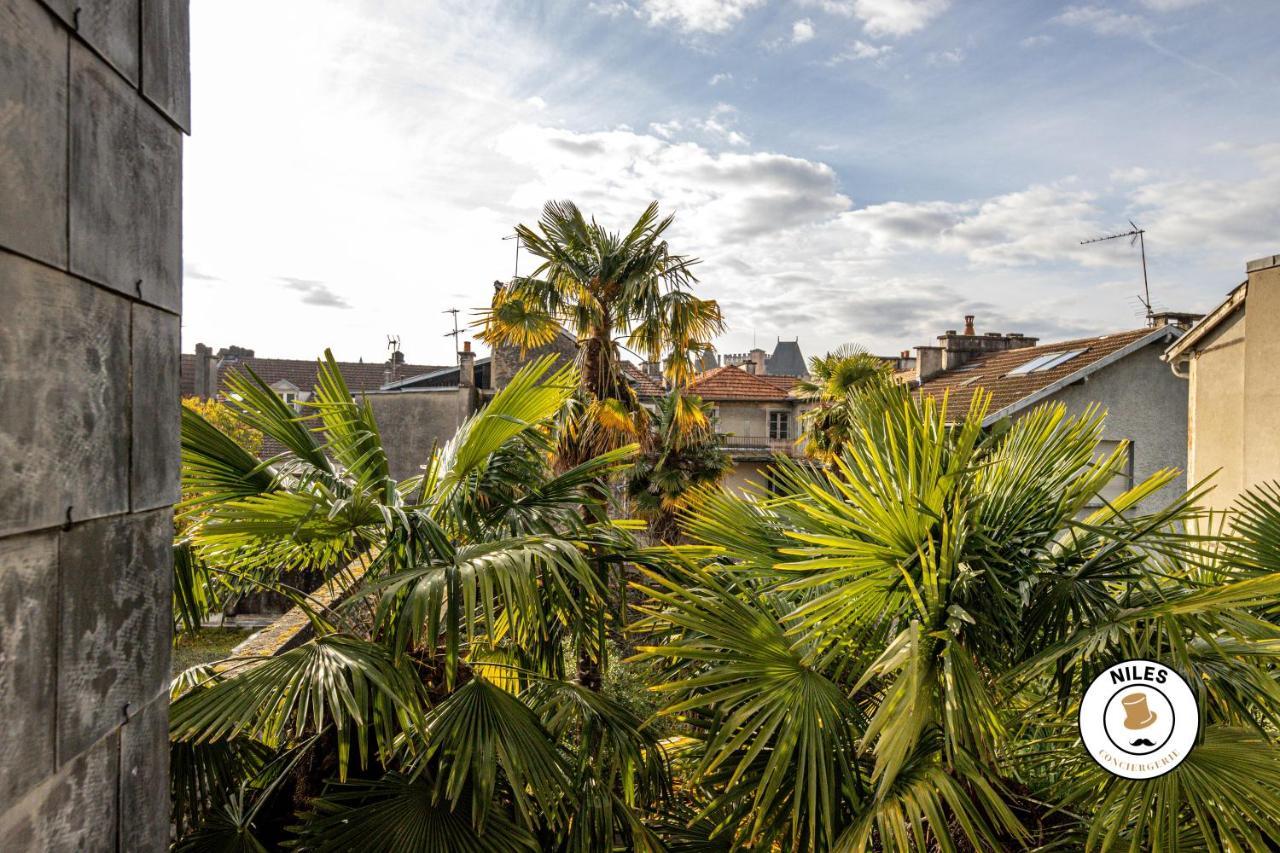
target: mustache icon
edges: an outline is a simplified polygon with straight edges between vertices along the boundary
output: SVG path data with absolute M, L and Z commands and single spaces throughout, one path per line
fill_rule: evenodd
M 1151 747 L 1156 746 L 1154 742 L 1148 739 L 1140 737 L 1130 742 L 1130 746 L 1146 746 Z

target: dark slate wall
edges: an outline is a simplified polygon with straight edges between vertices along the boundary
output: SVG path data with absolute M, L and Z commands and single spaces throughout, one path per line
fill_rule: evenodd
M 181 299 L 181 156 L 183 132 L 189 129 L 187 0 L 0 0 L 0 502 L 0 817 L 0 850 L 164 851 L 168 838 L 167 705 L 170 635 L 172 505 L 177 497 L 179 318 Z

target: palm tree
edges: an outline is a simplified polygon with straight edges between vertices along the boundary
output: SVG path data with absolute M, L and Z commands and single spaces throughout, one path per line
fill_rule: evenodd
M 491 306 L 480 321 L 482 339 L 491 344 L 507 344 L 530 348 L 551 342 L 563 327 L 575 336 L 579 345 L 580 386 L 585 403 L 592 408 L 599 431 L 577 436 L 575 462 L 608 444 L 610 433 L 636 434 L 632 419 L 644 415 L 621 369 L 620 342 L 654 362 L 662 362 L 665 374 L 677 385 L 685 384 L 694 373 L 696 359 L 709 349 L 711 339 L 724 329 L 718 303 L 694 296 L 688 287 L 696 281 L 691 270 L 698 260 L 671 252 L 664 236 L 675 216 L 659 217 L 657 202 L 651 203 L 625 234 L 606 230 L 593 219 L 588 221 L 572 201 L 548 202 L 536 229 L 522 224 L 515 229 L 524 248 L 542 261 L 530 277 L 517 277 L 496 292 Z
M 802 413 L 801 418 L 805 425 L 801 438 L 807 455 L 827 461 L 835 458 L 843 444 L 850 440 L 854 427 L 851 394 L 870 383 L 887 381 L 891 369 L 884 361 L 856 345 L 846 344 L 822 356 L 815 356 L 810 359 L 810 377 L 798 383 L 791 393 L 797 398 L 815 403 L 814 407 Z
M 648 519 L 650 532 L 659 541 L 673 545 L 679 537 L 678 514 L 689 507 L 701 492 L 718 484 L 733 465 L 712 426 L 709 406 L 698 397 L 684 394 L 679 388 L 674 388 L 658 402 L 656 419 L 653 428 L 655 435 L 636 463 L 628 479 L 628 494 L 641 515 Z
M 723 322 L 717 302 L 698 298 L 690 291 L 696 259 L 673 253 L 664 238 L 674 216 L 659 217 L 657 202 L 651 203 L 626 233 L 611 232 L 585 216 L 571 201 L 547 202 L 537 228 L 519 224 L 515 231 L 524 248 L 542 261 L 530 277 L 517 277 L 496 292 L 491 306 L 479 322 L 485 342 L 531 348 L 551 342 L 563 327 L 578 339 L 580 409 L 561 432 L 557 456 L 562 466 L 573 467 L 625 444 L 650 439 L 649 418 L 623 374 L 619 345 L 622 341 L 652 362 L 662 362 L 666 376 L 676 385 L 683 385 L 693 376 L 695 360 L 710 348 L 710 340 L 722 330 Z M 579 658 L 580 683 L 599 689 L 603 661 L 584 645 Z M 607 633 L 603 620 L 598 634 Z
M 280 590 L 309 614 L 312 637 L 275 657 L 242 657 L 190 670 L 176 679 L 171 710 L 172 778 L 180 849 L 260 850 L 287 842 L 318 850 L 598 850 L 622 844 L 645 850 L 652 840 L 640 818 L 667 795 L 665 755 L 652 730 L 621 704 L 566 680 L 565 655 L 573 647 L 594 645 L 605 585 L 587 555 L 611 568 L 637 558 L 627 529 L 608 520 L 601 482 L 624 466 L 634 447 L 624 447 L 561 471 L 548 462 L 563 412 L 579 385 L 574 367 L 552 373 L 549 357 L 531 364 L 428 460 L 423 475 L 393 481 L 370 406 L 354 400 L 328 352 L 310 410 L 299 417 L 255 376 L 236 381 L 233 397 L 240 420 L 284 446 L 284 452 L 262 463 L 191 409 L 183 412 L 184 546 L 207 575 Z M 346 588 L 338 603 L 324 608 L 278 582 L 280 566 L 324 572 Z
M 1144 516 L 1133 507 L 1174 480 L 1175 471 L 1161 471 L 1097 510 L 1088 510 L 1116 469 L 1123 451 L 1095 460 L 1102 417 L 1096 412 L 1069 418 L 1061 405 L 1040 407 L 996 435 L 981 429 L 989 401 L 980 396 L 957 425 L 948 425 L 945 402 L 913 400 L 904 389 L 878 385 L 850 397 L 857 434 L 827 466 L 781 462 L 785 496 L 708 496 L 685 520 L 696 548 L 649 575 L 642 630 L 654 638 L 641 653 L 665 669 L 657 688 L 670 698 L 664 712 L 684 725 L 693 814 L 686 822 L 733 849 L 764 850 L 1273 849 L 1280 843 L 1280 690 L 1273 675 L 1280 639 L 1274 604 L 1280 587 L 1280 490 L 1246 497 L 1232 535 L 1197 536 L 1199 488 Z M 1204 720 L 1202 741 L 1179 767 L 1157 779 L 1130 781 L 1103 772 L 1081 749 L 1074 715 L 1085 685 L 1116 661 L 1139 657 L 1163 661 L 1194 683 Z

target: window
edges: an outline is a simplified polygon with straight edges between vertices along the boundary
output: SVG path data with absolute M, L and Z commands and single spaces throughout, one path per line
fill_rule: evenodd
M 768 412 L 768 437 L 772 440 L 785 440 L 790 438 L 790 411 L 778 410 Z
M 1106 460 L 1124 444 L 1124 447 L 1113 477 L 1087 505 L 1092 508 L 1104 506 L 1103 501 L 1112 502 L 1134 485 L 1134 448 L 1132 443 L 1116 440 L 1100 440 L 1095 450 L 1094 457 L 1095 461 Z
M 1047 371 L 1059 366 L 1083 353 L 1086 349 L 1082 348 L 1069 351 L 1061 351 L 1044 354 L 1030 360 L 1009 371 L 1006 375 L 1011 376 L 1023 375 Z

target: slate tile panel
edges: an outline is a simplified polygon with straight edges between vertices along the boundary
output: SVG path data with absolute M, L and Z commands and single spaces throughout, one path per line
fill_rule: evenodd
M 106 518 L 80 524 L 61 536 L 59 561 L 61 578 L 58 676 L 57 747 L 60 761 L 77 754 L 143 708 L 169 680 L 171 625 L 169 603 L 172 583 L 172 513 L 166 509 L 149 513 Z
M 67 63 L 68 37 L 64 29 L 44 10 L 28 0 L 0 0 L 0 245 L 63 268 L 67 260 L 67 166 L 66 159 Z
M 181 278 L 181 133 L 82 46 L 71 43 L 70 171 L 70 269 L 75 273 L 117 291 L 177 313 L 180 308 Z
M 61 525 L 70 507 L 73 521 L 122 512 L 128 509 L 129 403 L 129 304 L 101 289 L 31 261 L 0 251 L 0 327 L 0 535 Z

